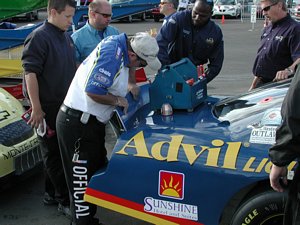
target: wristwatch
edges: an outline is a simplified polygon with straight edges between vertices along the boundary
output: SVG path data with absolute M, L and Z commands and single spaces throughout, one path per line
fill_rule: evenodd
M 291 74 L 295 73 L 294 72 L 294 70 L 288 67 L 289 68 L 285 68 L 285 70 L 289 72 Z

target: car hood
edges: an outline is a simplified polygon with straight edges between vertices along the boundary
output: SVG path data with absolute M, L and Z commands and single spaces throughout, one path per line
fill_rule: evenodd
M 281 103 L 288 89 L 290 81 L 270 85 L 236 97 L 221 98 L 217 97 L 209 97 L 191 112 L 184 110 L 174 110 L 172 115 L 164 116 L 157 110 L 152 110 L 149 101 L 149 84 L 141 86 L 140 100 L 136 103 L 129 94 L 127 98 L 130 104 L 128 114 L 124 115 L 119 108 L 114 115 L 112 122 L 119 132 L 119 136 L 108 165 L 93 176 L 88 186 L 86 194 L 86 200 L 138 218 L 159 224 L 167 224 L 165 220 L 172 221 L 176 224 L 218 224 L 219 216 L 228 201 L 236 192 L 256 182 L 268 179 L 271 163 L 268 157 L 268 149 L 275 139 L 275 129 L 281 122 L 280 111 Z M 183 207 L 195 208 L 198 213 L 186 213 L 184 217 L 162 211 L 152 211 L 153 202 L 159 202 L 163 204 L 178 204 Z M 210 210 L 204 202 L 210 202 L 214 209 Z M 172 187 L 174 192 L 164 192 L 168 187 Z M 213 193 L 214 198 L 210 198 Z

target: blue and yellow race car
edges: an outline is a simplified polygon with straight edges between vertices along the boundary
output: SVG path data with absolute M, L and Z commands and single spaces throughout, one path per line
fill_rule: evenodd
M 284 204 L 286 200 L 286 193 L 278 193 L 271 190 L 269 183 L 269 175 L 271 163 L 268 157 L 268 149 L 275 141 L 276 128 L 281 124 L 281 116 L 280 111 L 282 102 L 290 84 L 290 80 L 271 84 L 259 89 L 235 97 L 221 98 L 206 95 L 205 79 L 198 79 L 194 68 L 192 72 L 170 67 L 158 74 L 154 82 L 141 85 L 140 101 L 136 102 L 128 95 L 130 105 L 128 113 L 124 115 L 121 109 L 117 110 L 112 119 L 115 129 L 119 131 L 119 136 L 108 165 L 93 176 L 86 190 L 85 200 L 106 208 L 158 225 L 247 225 L 277 225 L 282 224 Z M 172 106 L 173 113 L 164 114 L 160 111 L 161 102 L 166 102 Z M 290 172 L 296 165 L 295 161 L 289 167 Z M 186 98 L 178 102 L 181 97 Z

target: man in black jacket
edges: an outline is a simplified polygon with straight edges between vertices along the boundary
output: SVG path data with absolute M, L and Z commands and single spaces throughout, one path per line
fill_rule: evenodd
M 298 68 L 283 103 L 281 114 L 282 112 L 283 121 L 282 125 L 277 129 L 276 136 L 276 143 L 269 149 L 269 155 L 273 164 L 270 173 L 270 182 L 271 186 L 275 191 L 282 192 L 285 190 L 282 184 L 287 185 L 287 166 L 294 160 L 300 157 L 300 109 L 299 105 L 300 99 L 300 68 Z M 284 225 L 299 224 L 300 220 L 300 216 L 297 209 L 300 207 L 295 207 L 300 200 L 299 198 L 300 184 L 300 171 L 299 166 L 296 170 L 294 178 L 289 188 L 289 195 L 285 211 Z
M 74 43 L 66 31 L 71 25 L 75 11 L 76 3 L 74 0 L 49 0 L 47 9 L 48 17 L 44 24 L 32 32 L 26 39 L 24 45 L 24 50 L 22 56 L 22 64 L 24 71 L 27 90 L 32 109 L 31 117 L 27 123 L 36 128 L 43 127 L 45 121 L 48 127 L 48 131 L 55 130 L 56 117 L 60 107 L 64 99 L 70 84 L 76 72 L 76 65 Z M 47 135 L 43 132 L 39 137 L 39 141 L 45 168 L 48 175 L 55 188 L 56 195 L 55 198 L 59 203 L 58 210 L 70 217 L 69 200 L 69 195 L 64 173 L 56 134 L 53 131 Z

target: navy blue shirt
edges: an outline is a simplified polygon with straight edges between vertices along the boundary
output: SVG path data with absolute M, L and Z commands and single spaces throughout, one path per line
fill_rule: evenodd
M 192 10 L 186 10 L 174 14 L 160 30 L 156 38 L 159 46 L 159 50 L 158 57 L 162 64 L 163 65 L 167 65 L 178 61 L 187 56 L 192 61 L 194 65 L 206 64 L 209 60 L 208 69 L 206 72 L 207 80 L 208 82 L 218 75 L 222 67 L 224 56 L 224 48 L 223 35 L 220 27 L 210 20 L 203 27 L 194 27 L 192 20 Z
M 34 30 L 26 39 L 24 43 L 24 49 L 22 57 L 22 61 L 25 74 L 32 72 L 36 73 L 39 87 L 39 95 L 42 106 L 52 104 L 61 104 L 63 101 L 76 71 L 75 48 L 72 40 L 68 33 L 61 30 L 57 27 L 46 21 L 42 26 Z
M 300 24 L 293 19 L 288 14 L 286 17 L 273 24 L 264 28 L 263 33 L 261 37 L 261 44 L 258 50 L 256 58 L 254 63 L 253 70 L 254 75 L 262 78 L 264 82 L 270 82 L 275 78 L 277 71 L 283 70 L 291 65 L 296 59 L 300 57 Z

